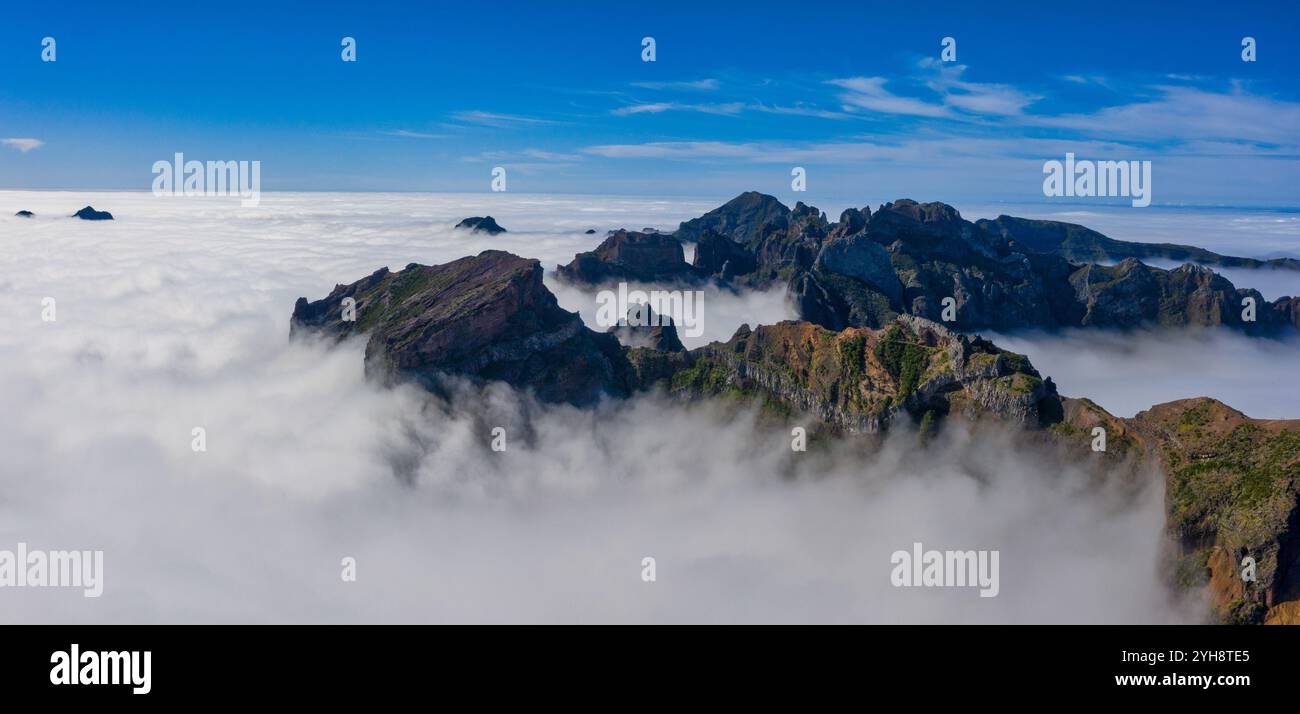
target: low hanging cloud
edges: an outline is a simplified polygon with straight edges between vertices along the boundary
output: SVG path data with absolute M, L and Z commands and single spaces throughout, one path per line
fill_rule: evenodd
M 915 449 L 915 436 L 902 429 L 875 450 L 850 440 L 824 451 L 791 452 L 789 431 L 715 404 L 683 406 L 652 394 L 590 410 L 538 406 L 506 387 L 469 388 L 442 402 L 412 387 L 381 388 L 364 380 L 359 339 L 335 347 L 287 339 L 287 319 L 297 295 L 315 297 L 384 265 L 441 261 L 493 246 L 542 257 L 547 264 L 599 239 L 574 229 L 589 225 L 670 225 L 698 207 L 628 199 L 371 195 L 271 194 L 255 212 L 200 199 L 163 201 L 141 194 L 28 193 L 22 197 L 39 215 L 59 215 L 70 200 L 115 211 L 112 225 L 63 220 L 21 225 L 0 258 L 9 298 L 0 307 L 8 329 L 0 337 L 0 396 L 24 409 L 0 433 L 0 547 L 104 550 L 104 595 L 92 600 L 70 590 L 17 588 L 0 591 L 0 621 L 21 622 L 1183 622 L 1202 618 L 1199 602 L 1174 600 L 1160 581 L 1162 507 L 1159 478 L 1147 473 L 1138 491 L 1097 486 L 1088 467 L 1023 449 L 1007 432 L 948 430 L 927 450 Z M 890 555 L 916 542 L 933 549 L 997 549 L 1001 554 L 999 595 L 986 599 L 970 588 L 894 588 Z M 489 238 L 443 229 L 453 218 L 490 212 L 513 232 Z M 504 453 L 487 448 L 495 423 L 508 429 Z M 57 298 L 57 322 L 41 322 L 41 298 Z M 192 451 L 193 427 L 206 428 L 206 452 Z M 356 559 L 356 582 L 341 580 L 343 558 Z M 656 581 L 641 580 L 646 557 L 656 560 Z
M 1275 339 L 1251 337 L 1226 329 L 1180 330 L 1141 330 L 1127 333 L 1094 329 L 1076 329 L 1053 333 L 986 334 L 1001 347 L 1029 355 L 1036 369 L 1054 379 L 1063 395 L 1086 396 L 1114 414 L 1127 417 L 1158 403 L 1196 396 L 1211 396 L 1254 418 L 1300 418 L 1300 383 L 1293 378 L 1295 355 L 1300 353 L 1300 338 L 1293 333 Z

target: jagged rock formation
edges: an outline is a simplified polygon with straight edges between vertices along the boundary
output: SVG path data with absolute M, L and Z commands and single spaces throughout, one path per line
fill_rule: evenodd
M 903 314 L 925 317 L 965 331 L 1101 326 L 1127 329 L 1148 326 L 1226 326 L 1256 334 L 1300 327 L 1300 297 L 1284 297 L 1268 303 L 1258 291 L 1237 287 L 1208 268 L 1190 263 L 1169 271 L 1145 265 L 1132 256 L 1182 256 L 1234 267 L 1299 267 L 1297 261 L 1232 258 L 1184 246 L 1125 243 L 1072 224 L 1001 217 L 993 221 L 967 222 L 952 206 L 903 199 L 882 205 L 873 213 L 869 208 L 845 210 L 834 224 L 819 210 L 799 202 L 790 210 L 773 197 L 749 191 L 698 218 L 683 222 L 674 236 L 653 232 L 614 231 L 596 250 L 579 254 L 558 272 L 568 280 L 595 285 L 619 280 L 689 282 L 711 279 L 723 285 L 754 288 L 784 283 L 802 318 L 836 331 L 850 326 L 881 328 Z M 1116 265 L 1071 262 L 1076 256 L 1129 256 Z M 696 243 L 692 266 L 684 263 L 681 241 Z
M 498 380 L 532 392 L 542 401 L 590 404 L 605 396 L 625 396 L 630 390 L 632 373 L 616 337 L 588 329 L 577 314 L 564 311 L 543 284 L 541 264 L 499 250 L 485 252 L 440 266 L 409 265 L 397 274 L 384 268 L 353 284 L 337 286 L 326 298 L 313 302 L 298 298 L 291 321 L 291 335 L 318 332 L 340 339 L 352 335 L 368 335 L 365 357 L 366 372 L 388 382 L 408 378 L 438 392 L 447 374 L 483 381 Z M 344 298 L 352 298 L 356 319 L 346 320 Z
M 681 395 L 712 396 L 722 393 L 761 396 L 786 411 L 802 411 L 819 416 L 831 427 L 852 431 L 879 431 L 903 414 L 932 420 L 954 413 L 970 419 L 988 416 L 1023 424 L 1039 425 L 1059 420 L 1060 402 L 1050 381 L 1042 379 L 1023 356 L 999 350 L 983 338 L 961 335 L 926 319 L 903 315 L 885 331 L 854 327 L 837 333 L 804 321 L 740 329 L 731 340 L 685 352 L 672 324 L 643 326 L 645 321 L 660 322 L 648 308 L 628 315 L 632 326 L 601 334 L 586 328 L 576 314 L 562 310 L 542 282 L 540 264 L 500 251 L 487 251 L 440 266 L 410 265 L 395 274 L 384 268 L 353 284 L 337 286 L 326 298 L 313 302 L 299 297 L 289 324 L 291 336 L 315 331 L 339 340 L 351 335 L 367 335 L 366 372 L 386 381 L 410 378 L 436 391 L 446 375 L 500 381 L 535 392 L 541 400 L 588 404 L 603 395 L 624 396 L 636 389 L 659 385 Z M 614 335 L 625 329 L 629 348 L 623 348 Z
M 1217 619 L 1227 622 L 1300 622 L 1300 421 L 1254 420 L 1205 397 L 1159 405 L 1130 419 L 1117 418 L 1089 400 L 1065 398 L 1021 356 L 916 315 L 899 314 L 879 329 L 848 327 L 838 331 L 802 321 L 740 329 L 727 341 L 684 352 L 672 327 L 631 327 L 626 348 L 612 334 L 589 331 L 576 314 L 563 311 L 543 284 L 539 263 L 495 250 L 440 266 L 409 265 L 398 274 L 382 269 L 315 302 L 299 298 L 291 320 L 291 335 L 317 331 L 336 339 L 366 334 L 366 373 L 385 380 L 411 379 L 436 392 L 448 376 L 509 383 L 546 401 L 587 405 L 605 397 L 625 397 L 638 390 L 658 388 L 683 399 L 730 398 L 759 404 L 779 417 L 812 417 L 833 432 L 876 433 L 902 422 L 916 425 L 923 436 L 949 420 L 991 421 L 1023 427 L 1023 434 L 1114 466 L 1159 463 L 1165 477 L 1168 530 L 1182 551 L 1170 566 L 1170 581 L 1186 589 L 1208 585 Z M 903 252 L 897 243 L 977 240 L 947 207 L 895 203 L 859 223 L 855 215 L 833 239 L 847 242 L 881 215 L 894 257 Z M 1200 296 L 1172 314 L 1210 320 L 1225 289 L 1211 271 L 1192 267 L 1154 277 L 1161 291 Z M 860 266 L 833 252 L 822 262 L 861 276 L 842 275 L 889 300 L 891 288 L 874 262 Z M 1102 271 L 1111 283 L 1153 279 L 1135 260 Z M 1105 300 L 1086 301 L 1084 315 L 1126 323 Z M 1106 431 L 1107 447 L 1100 455 L 1088 448 L 1098 425 Z M 1255 558 L 1257 582 L 1241 580 L 1242 557 Z M 1066 280 L 1067 289 L 1092 290 L 1095 265 L 1076 284 Z M 1136 316 L 1165 310 L 1134 299 Z M 347 298 L 354 300 L 355 320 L 346 320 Z M 867 259 L 878 262 L 880 254 L 870 247 Z
M 474 233 L 484 233 L 490 235 L 497 235 L 501 233 L 508 232 L 503 227 L 499 226 L 491 216 L 479 217 L 476 216 L 463 219 L 454 228 L 461 229 L 466 229 Z
M 1153 246 L 1115 241 L 1080 226 L 1007 217 L 974 223 L 964 220 L 952 206 L 904 199 L 882 205 L 878 210 L 847 209 L 833 225 L 818 211 L 801 203 L 790 211 L 774 198 L 750 192 L 680 226 L 676 237 L 697 242 L 694 268 L 728 284 L 757 287 L 785 281 L 802 318 L 835 330 L 850 326 L 882 327 L 903 313 L 941 321 L 946 301 L 952 306 L 950 325 L 961 330 L 1100 326 L 1130 328 L 1144 326 L 1223 325 L 1258 334 L 1300 324 L 1300 299 L 1286 296 L 1268 304 L 1257 291 L 1238 288 L 1205 267 L 1189 264 L 1170 271 L 1148 266 L 1130 256 L 1115 266 L 1073 263 L 1074 256 L 1132 254 L 1188 257 L 1233 266 L 1290 266 L 1290 262 L 1232 258 L 1181 246 Z
M 26 218 L 34 217 L 34 213 L 28 210 L 21 210 L 14 215 L 20 217 L 28 217 Z
M 739 243 L 745 243 L 763 226 L 773 224 L 779 225 L 785 223 L 790 211 L 774 197 L 751 191 L 743 193 L 725 204 L 697 218 L 682 223 L 675 234 L 679 239 L 687 241 L 698 241 L 706 230 L 716 233 Z
M 702 278 L 685 260 L 681 242 L 669 234 L 638 232 L 620 230 L 611 233 L 595 250 L 577 254 L 569 264 L 557 267 L 559 276 L 570 282 L 593 285 L 610 282 L 627 281 L 653 282 L 657 281 L 680 282 L 697 282 Z
M 989 418 L 1035 427 L 1060 420 L 1061 405 L 1052 382 L 1041 378 L 1024 356 L 1000 350 L 982 338 L 960 335 L 923 318 L 903 316 L 885 330 L 852 327 L 837 333 L 807 322 L 786 322 L 752 329 L 744 325 L 728 342 L 711 344 L 690 352 L 686 367 L 671 376 L 670 391 L 691 396 L 736 395 L 759 399 L 781 411 L 814 415 L 827 424 L 850 433 L 879 432 L 904 415 L 919 423 L 930 423 L 952 414 L 973 420 Z
M 90 206 L 86 206 L 75 213 L 73 216 L 84 220 L 113 220 L 112 213 L 105 211 L 98 211 Z
M 638 347 L 667 352 L 682 352 L 686 349 L 681 342 L 671 316 L 656 314 L 649 304 L 638 304 L 629 307 L 628 314 L 621 324 L 610 327 L 607 331 L 619 339 L 620 343 L 628 347 Z

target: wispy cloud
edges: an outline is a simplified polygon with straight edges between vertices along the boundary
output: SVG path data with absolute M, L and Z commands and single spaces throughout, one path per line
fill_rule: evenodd
M 972 82 L 961 79 L 967 68 L 963 65 L 947 65 L 929 58 L 921 62 L 921 67 L 932 71 L 936 74 L 926 81 L 926 86 L 942 96 L 942 104 L 975 114 L 1007 116 L 1021 115 L 1025 107 L 1042 98 L 1005 84 Z
M 412 131 L 403 129 L 380 132 L 384 135 L 403 138 L 426 139 L 441 139 L 446 138 L 446 135 Z
M 533 164 L 541 164 L 548 163 L 552 164 L 571 163 L 584 160 L 584 156 L 580 154 L 557 152 L 534 148 L 528 148 L 518 151 L 487 151 L 471 156 L 463 157 L 465 161 L 475 162 L 479 161 L 510 162 L 512 166 L 518 167 L 525 159 Z
M 704 91 L 712 91 L 718 89 L 721 83 L 716 79 L 709 78 L 692 81 L 641 82 L 633 82 L 632 86 L 649 89 L 662 90 L 681 90 Z
M 692 104 L 672 102 L 659 102 L 655 103 L 637 104 L 615 109 L 610 112 L 617 116 L 623 116 L 648 113 L 654 114 L 672 111 L 693 112 L 724 115 L 732 115 L 740 113 L 746 106 L 742 103 L 738 102 L 715 104 Z
M 1062 81 L 1080 85 L 1093 85 L 1110 88 L 1110 81 L 1106 76 L 1098 74 L 1067 74 L 1059 77 Z
M 888 143 L 865 139 L 818 142 L 739 142 L 705 141 L 651 142 L 633 144 L 611 144 L 591 146 L 582 149 L 586 153 L 612 159 L 661 159 L 691 161 L 741 161 L 760 164 L 779 164 L 793 161 L 838 164 L 872 161 L 893 162 L 932 166 L 964 160 L 1003 161 L 1010 159 L 1039 160 L 1044 156 L 1055 156 L 1069 150 L 1102 155 L 1129 148 L 1122 144 L 1103 141 L 1077 141 L 1058 139 L 1015 139 L 937 136 L 925 138 L 914 138 Z
M 43 141 L 32 138 L 6 138 L 0 139 L 0 143 L 14 148 L 23 153 L 26 153 L 45 144 Z
M 970 119 L 976 116 L 1021 116 L 1025 107 L 1042 98 L 1006 84 L 972 82 L 962 79 L 967 67 L 963 65 L 946 65 L 932 59 L 925 59 L 919 65 L 921 74 L 907 78 L 904 82 L 924 87 L 930 97 L 906 96 L 885 88 L 887 79 L 883 77 L 854 77 L 830 80 L 829 84 L 845 89 L 838 97 L 848 110 L 866 110 L 879 113 L 923 117 L 955 119 Z
M 490 112 L 477 110 L 455 112 L 450 118 L 461 123 L 498 128 L 525 125 L 544 125 L 560 123 L 548 119 Z
M 929 117 L 949 117 L 953 114 L 948 107 L 914 98 L 900 96 L 886 89 L 884 85 L 888 80 L 883 77 L 854 77 L 830 80 L 828 83 L 846 90 L 838 96 L 848 110 L 859 109 L 888 114 Z
M 1229 93 L 1219 93 L 1183 86 L 1160 86 L 1152 88 L 1159 94 L 1155 99 L 1104 108 L 1095 112 L 1033 118 L 1030 123 L 1034 125 L 1075 130 L 1089 135 L 1117 136 L 1166 144 L 1194 141 L 1253 142 L 1295 147 L 1300 144 L 1297 129 L 1300 125 L 1300 104 L 1246 93 L 1239 88 Z

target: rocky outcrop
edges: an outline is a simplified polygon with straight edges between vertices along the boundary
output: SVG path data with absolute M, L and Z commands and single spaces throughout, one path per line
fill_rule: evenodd
M 1254 420 L 1215 400 L 1202 397 L 1159 404 L 1128 419 L 1116 418 L 1087 399 L 1063 399 L 1063 419 L 1048 430 L 1061 443 L 1073 447 L 1076 457 L 1107 460 L 1107 472 L 1117 472 L 1136 463 L 1156 462 L 1164 478 L 1166 529 L 1178 550 L 1166 567 L 1168 580 L 1179 590 L 1207 590 L 1216 622 L 1233 623 L 1292 622 L 1300 611 L 1300 420 Z M 1106 440 L 1104 453 L 1094 452 L 1095 427 L 1103 428 Z M 1241 577 L 1248 567 L 1245 558 L 1254 559 L 1253 580 Z
M 784 281 L 803 318 L 836 331 L 849 326 L 881 327 L 903 313 L 942 321 L 959 330 L 1053 329 L 1062 327 L 1225 326 L 1253 333 L 1268 333 L 1300 324 L 1296 298 L 1288 297 L 1267 303 L 1257 291 L 1238 287 L 1205 267 L 1189 264 L 1170 271 L 1148 266 L 1131 257 L 1113 266 L 1072 262 L 1072 257 L 1138 253 L 1163 256 L 1180 255 L 1226 265 L 1250 267 L 1281 265 L 1286 261 L 1250 261 L 1169 245 L 1146 248 L 1113 240 L 1077 225 L 1009 218 L 971 223 L 948 204 L 901 199 L 870 209 L 847 209 L 833 225 L 816 209 L 800 203 L 788 210 L 772 197 L 748 192 L 695 220 L 683 223 L 676 236 L 697 242 L 694 268 L 725 284 L 758 288 Z
M 742 194 L 700 217 L 681 223 L 675 234 L 680 240 L 694 242 L 699 241 L 705 231 L 711 231 L 742 244 L 749 243 L 757 234 L 759 228 L 766 225 L 782 225 L 791 211 L 774 197 L 752 191 Z
M 1188 325 L 1205 326 L 1223 325 L 1255 331 L 1291 325 L 1290 297 L 1269 304 L 1257 291 L 1236 289 L 1231 282 L 1207 268 L 1189 263 L 1171 271 L 1148 267 L 1131 257 L 1116 266 L 1090 265 L 1081 267 L 1070 276 L 1069 281 L 1084 312 L 1079 324 L 1113 327 L 1133 327 L 1141 325 L 1184 326 Z M 1256 307 L 1254 320 L 1243 319 L 1246 298 L 1254 299 Z
M 1300 598 L 1300 420 L 1254 420 L 1217 401 L 1201 397 L 1159 405 L 1138 414 L 1131 422 L 1158 444 L 1160 457 L 1166 468 L 1167 527 L 1182 549 L 1178 572 L 1185 586 L 1209 585 L 1217 616 L 1225 622 L 1259 623 L 1269 618 L 1277 608 L 1295 609 Z M 1255 580 L 1242 579 L 1244 557 L 1255 560 Z
M 79 218 L 85 220 L 113 220 L 112 213 L 105 211 L 99 211 L 90 206 L 86 206 L 75 213 L 73 217 Z
M 497 235 L 501 233 L 508 232 L 503 227 L 499 226 L 491 216 L 479 217 L 476 216 L 463 219 L 454 228 L 468 230 L 473 233 L 481 233 L 491 235 Z
M 25 217 L 27 218 L 34 217 L 34 213 L 28 210 L 21 210 L 14 215 L 20 217 Z
M 1128 258 L 1147 259 L 1163 259 L 1227 267 L 1300 269 L 1300 261 L 1290 258 L 1263 260 L 1222 255 L 1194 246 L 1164 243 L 1142 243 L 1116 240 L 1080 225 L 1063 222 L 1019 218 L 1003 215 L 994 220 L 982 219 L 975 223 L 980 229 L 1012 242 L 1019 251 L 1058 255 L 1076 263 L 1097 262 L 1118 262 Z
M 620 230 L 611 233 L 595 250 L 577 254 L 572 262 L 558 268 L 558 275 L 568 281 L 581 284 L 596 285 L 604 283 L 623 281 L 652 282 L 698 282 L 703 276 L 685 261 L 681 243 L 671 235 L 654 232 L 649 233 Z
M 367 374 L 387 382 L 412 380 L 434 391 L 442 391 L 448 375 L 479 381 L 502 381 L 535 394 L 542 401 L 586 405 L 606 396 L 627 396 L 634 376 L 616 337 L 587 329 L 577 314 L 564 311 L 543 284 L 540 263 L 500 251 L 487 251 L 437 267 L 411 264 L 396 274 L 385 268 L 353 284 L 337 286 L 326 298 L 313 302 L 298 298 L 291 320 L 291 336 L 314 332 L 339 340 L 351 335 L 366 335 L 365 363 Z
M 706 229 L 698 237 L 692 264 L 697 270 L 710 275 L 714 275 L 725 281 L 731 281 L 754 272 L 758 268 L 757 257 L 743 245 L 710 229 Z
M 893 269 L 890 253 L 881 245 L 863 233 L 859 233 L 827 241 L 823 246 L 817 258 L 816 265 L 820 270 L 853 278 L 889 298 L 892 304 L 902 304 L 903 286 Z
M 606 331 L 615 336 L 623 346 L 670 352 L 682 352 L 686 349 L 681 342 L 671 316 L 658 314 L 647 304 L 635 304 L 630 307 L 626 318 L 617 325 L 611 327 Z
M 983 338 L 962 336 L 923 318 L 904 315 L 886 329 L 849 328 L 837 333 L 807 322 L 787 322 L 751 329 L 744 325 L 728 342 L 712 344 L 689 352 L 689 364 L 671 377 L 671 392 L 693 396 L 734 395 L 759 400 L 782 411 L 812 415 L 828 425 L 852 433 L 877 433 L 904 416 L 921 425 L 952 415 L 971 420 L 989 418 L 1037 428 L 1059 418 L 1061 404 L 1051 381 L 1042 379 L 1023 356 L 998 349 Z

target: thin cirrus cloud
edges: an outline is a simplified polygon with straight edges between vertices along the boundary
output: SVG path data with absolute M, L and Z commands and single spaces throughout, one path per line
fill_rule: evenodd
M 838 97 L 848 111 L 863 110 L 885 114 L 952 119 L 969 119 L 976 115 L 1009 117 L 1021 115 L 1027 106 L 1042 98 L 1006 84 L 971 82 L 962 78 L 967 68 L 963 65 L 947 65 L 928 59 L 919 63 L 924 73 L 909 80 L 922 84 L 933 96 L 933 100 L 898 94 L 885 87 L 887 79 L 883 77 L 855 77 L 830 80 L 828 83 L 843 90 Z
M 413 131 L 402 129 L 381 132 L 387 136 L 403 138 L 424 139 L 441 139 L 446 138 L 446 134 L 438 134 Z
M 936 136 L 886 143 L 863 139 L 800 143 L 768 142 L 680 141 L 597 145 L 584 148 L 584 153 L 611 159 L 657 159 L 691 161 L 731 160 L 760 164 L 779 164 L 794 161 L 822 162 L 828 164 L 869 161 L 880 161 L 932 165 L 962 161 L 985 161 L 1007 159 L 1035 159 L 1074 150 L 1101 155 L 1123 150 L 1125 145 L 1104 141 L 1071 141 L 1055 139 L 1016 139 Z
M 848 111 L 865 110 L 881 113 L 925 117 L 945 118 L 952 117 L 953 113 L 949 107 L 914 98 L 898 95 L 885 88 L 886 77 L 854 77 L 830 80 L 827 83 L 845 90 L 838 97 Z
M 716 79 L 708 78 L 692 81 L 637 82 L 633 82 L 632 86 L 648 89 L 661 90 L 677 90 L 710 91 L 718 89 L 721 83 Z
M 1043 97 L 1024 92 L 1006 84 L 972 82 L 961 79 L 967 68 L 963 65 L 945 65 L 932 59 L 921 62 L 921 67 L 932 70 L 936 73 L 925 82 L 927 87 L 942 96 L 944 105 L 975 114 L 1006 116 L 1019 116 L 1025 108 Z
M 33 138 L 6 138 L 0 139 L 0 143 L 18 150 L 24 154 L 44 145 L 43 141 Z
M 545 125 L 559 123 L 553 120 L 517 115 L 490 112 L 478 110 L 454 112 L 450 118 L 458 123 L 475 125 L 496 128 L 501 128 L 531 125 Z
M 1102 108 L 1096 112 L 1032 118 L 1031 125 L 1074 130 L 1095 135 L 1122 135 L 1135 139 L 1163 142 L 1188 141 L 1256 142 L 1294 147 L 1298 144 L 1297 129 L 1300 125 L 1300 103 L 1249 94 L 1238 88 L 1223 93 L 1182 86 L 1158 86 L 1152 88 L 1157 95 L 1149 100 Z
M 473 156 L 465 157 L 465 161 L 473 162 L 482 161 L 517 162 L 526 160 L 535 163 L 570 163 L 583 160 L 582 154 L 557 152 L 534 148 L 527 148 L 516 152 L 504 151 L 485 151 Z M 511 163 L 512 166 L 518 167 L 520 163 Z
M 628 116 L 640 114 L 658 114 L 666 112 L 691 112 L 708 114 L 734 116 L 743 112 L 758 112 L 772 114 L 838 119 L 852 118 L 853 114 L 803 105 L 784 106 L 757 103 L 749 104 L 739 102 L 704 104 L 696 104 L 669 102 L 657 102 L 632 105 L 618 108 L 611 111 L 614 116 Z
M 739 102 L 716 104 L 691 104 L 671 102 L 657 102 L 655 103 L 637 104 L 614 109 L 611 113 L 617 116 L 624 116 L 640 114 L 655 114 L 672 111 L 694 112 L 707 114 L 730 115 L 738 114 L 745 109 L 745 105 Z

